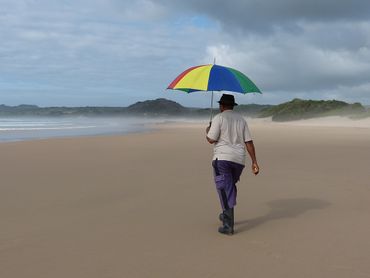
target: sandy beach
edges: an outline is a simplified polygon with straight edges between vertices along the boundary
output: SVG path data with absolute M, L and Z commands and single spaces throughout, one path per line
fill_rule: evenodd
M 255 142 L 261 173 L 257 176 L 252 175 L 248 164 L 238 185 L 238 204 L 235 209 L 236 233 L 233 237 L 218 234 L 220 207 L 212 179 L 211 165 L 212 147 L 205 140 L 205 126 L 197 124 L 169 125 L 152 132 L 122 136 L 108 136 L 54 139 L 24 142 L 0 143 L 0 278 L 35 278 L 172 277 L 333 277 L 337 278 L 370 277 L 370 128 L 320 125 L 278 124 L 251 121 L 250 127 Z

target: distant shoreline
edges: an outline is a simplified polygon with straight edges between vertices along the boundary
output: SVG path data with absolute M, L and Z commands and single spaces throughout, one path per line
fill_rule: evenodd
M 185 107 L 176 102 L 162 98 L 153 100 L 149 100 L 138 102 L 127 107 L 47 107 L 41 108 L 34 105 L 25 105 L 13 106 L 0 105 L 0 117 L 12 117 L 16 116 L 39 117 L 74 117 L 78 116 L 83 117 L 140 117 L 148 119 L 166 117 L 182 117 L 190 119 L 209 117 L 210 113 L 210 108 L 193 108 Z M 235 111 L 240 112 L 243 116 L 260 118 L 271 117 L 273 121 L 280 122 L 291 121 L 328 116 L 350 116 L 356 118 L 370 118 L 370 109 L 360 103 L 354 103 L 352 104 L 336 100 L 310 100 L 294 99 L 291 101 L 277 105 L 241 104 L 235 107 Z M 217 106 L 213 112 L 218 112 Z

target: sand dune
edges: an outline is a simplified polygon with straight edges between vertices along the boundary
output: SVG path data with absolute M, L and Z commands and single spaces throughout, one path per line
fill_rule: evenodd
M 251 121 L 250 125 L 255 141 L 261 173 L 256 177 L 251 174 L 248 165 L 240 180 L 236 213 L 236 234 L 231 237 L 217 234 L 219 205 L 212 181 L 210 163 L 212 147 L 204 140 L 204 127 L 197 124 L 170 126 L 150 133 L 121 136 L 57 139 L 0 144 L 0 171 L 1 175 L 0 196 L 0 277 L 64 277 L 89 277 L 264 277 L 370 277 L 370 224 L 369 220 L 370 206 L 370 129 L 285 124 Z
M 370 118 L 358 119 L 352 119 L 347 117 L 335 116 L 328 116 L 330 117 L 315 118 L 303 120 L 286 122 L 284 123 L 278 123 L 281 124 L 298 126 L 307 126 L 328 127 L 341 127 L 364 128 L 370 128 Z

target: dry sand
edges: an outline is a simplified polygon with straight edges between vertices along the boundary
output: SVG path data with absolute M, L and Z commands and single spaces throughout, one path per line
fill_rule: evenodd
M 307 126 L 251 122 L 250 127 L 254 136 L 261 173 L 255 177 L 247 166 L 239 183 L 238 202 L 236 209 L 236 233 L 233 237 L 217 234 L 219 206 L 218 198 L 213 186 L 210 163 L 212 148 L 204 139 L 204 127 L 198 125 L 172 126 L 150 133 L 122 136 L 57 139 L 0 144 L 0 278 L 28 277 L 42 278 L 165 277 L 344 277 L 370 277 L 370 128 Z

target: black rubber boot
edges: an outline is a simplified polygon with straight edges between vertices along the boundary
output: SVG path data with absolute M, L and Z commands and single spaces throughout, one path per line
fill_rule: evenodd
M 235 209 L 231 208 L 226 210 L 220 215 L 220 221 L 221 219 L 222 218 L 223 223 L 223 227 L 219 227 L 218 232 L 224 234 L 229 235 L 233 235 L 234 233 L 234 210 Z M 222 214 L 222 217 L 221 216 Z
M 223 212 L 219 214 L 219 219 L 224 225 L 225 215 L 225 211 L 223 211 Z
M 226 214 L 226 210 L 223 211 L 223 212 L 219 214 L 219 220 L 224 224 L 226 218 L 227 218 Z M 232 216 L 233 214 L 233 207 L 232 209 Z

